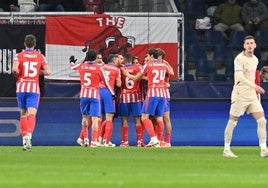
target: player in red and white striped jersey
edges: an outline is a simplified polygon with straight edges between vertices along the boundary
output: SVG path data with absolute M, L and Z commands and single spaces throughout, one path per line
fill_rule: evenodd
M 121 116 L 122 123 L 121 124 L 121 147 L 125 147 L 129 146 L 128 133 L 128 131 L 129 117 L 133 116 L 134 117 L 136 133 L 137 137 L 137 146 L 141 147 L 143 144 L 142 136 L 143 136 L 142 132 L 143 130 L 141 124 L 141 112 L 142 98 L 140 88 L 140 80 L 135 81 L 131 79 L 124 75 L 122 75 L 122 83 L 120 95 L 119 106 L 119 116 Z M 125 54 L 124 59 L 124 64 L 123 69 L 125 69 L 131 74 L 135 75 L 141 72 L 141 69 L 139 65 L 135 64 L 132 63 L 132 55 L 130 54 Z
M 166 96 L 167 102 L 165 106 L 165 110 L 164 112 L 163 119 L 166 131 L 165 132 L 165 140 L 163 139 L 162 135 L 162 130 L 160 129 L 161 130 L 155 129 L 159 131 L 158 133 L 160 142 L 161 142 L 160 145 L 162 147 L 171 147 L 171 142 L 170 144 L 171 138 L 172 126 L 170 118 L 170 95 L 169 86 L 170 88 L 169 81 L 170 75 L 166 74 L 165 79 L 165 86 Z M 172 71 L 173 73 L 173 69 L 165 59 L 164 61 L 165 56 L 165 52 L 163 49 L 159 48 L 158 49 L 158 59 L 163 62 L 167 64 Z M 157 125 L 156 127 L 158 127 Z
M 166 74 L 174 74 L 174 73 L 167 64 L 162 62 L 158 60 L 158 54 L 156 49 L 148 49 L 149 58 L 149 62 L 145 64 L 143 74 L 132 75 L 127 71 L 123 69 L 123 74 L 134 80 L 140 79 L 143 75 L 147 77 L 148 84 L 148 88 L 145 101 L 143 103 L 142 111 L 142 115 L 141 119 L 148 133 L 151 138 L 150 142 L 146 145 L 149 147 L 156 147 L 160 145 L 159 141 L 156 136 L 152 122 L 149 118 L 150 115 L 155 117 L 156 120 L 159 127 L 163 130 L 164 126 L 163 121 L 164 107 L 166 103 L 166 99 L 165 82 L 165 78 Z
M 101 111 L 103 123 L 101 124 L 101 128 L 99 132 L 99 141 L 102 142 L 103 138 L 105 141 L 104 146 L 108 147 L 115 146 L 110 141 L 112 135 L 113 129 L 113 121 L 114 115 L 116 112 L 115 96 L 112 95 L 107 88 L 106 84 L 102 82 L 100 85 L 101 107 Z M 121 75 L 119 67 L 121 66 L 121 55 L 117 54 L 111 54 L 108 58 L 108 63 L 102 66 L 105 71 L 105 76 L 109 83 L 113 92 L 114 94 L 115 92 L 115 87 L 121 87 Z
M 80 105 L 82 116 L 82 125 L 84 133 L 83 138 L 84 136 L 84 141 L 83 146 L 89 146 L 88 135 L 88 125 L 91 117 L 92 124 L 91 147 L 95 147 L 99 146 L 98 139 L 98 126 L 99 118 L 101 114 L 100 103 L 100 99 L 99 86 L 102 81 L 108 86 L 109 92 L 113 92 L 108 82 L 105 77 L 105 73 L 102 67 L 95 63 L 97 53 L 93 50 L 88 50 L 87 54 L 84 62 L 75 65 L 71 60 L 70 64 L 72 69 L 79 71 L 80 75 L 81 90 L 80 93 Z
M 14 58 L 13 66 L 12 68 L 13 74 L 17 77 L 16 90 L 18 106 L 20 109 L 20 125 L 21 133 L 23 140 L 23 151 L 31 151 L 32 145 L 31 141 L 32 135 L 34 131 L 36 123 L 36 114 L 38 109 L 40 96 L 39 77 L 41 74 L 46 75 L 50 75 L 50 68 L 47 62 L 45 57 L 39 52 L 34 49 L 36 45 L 36 37 L 33 35 L 26 35 L 24 42 L 25 50 L 17 54 Z

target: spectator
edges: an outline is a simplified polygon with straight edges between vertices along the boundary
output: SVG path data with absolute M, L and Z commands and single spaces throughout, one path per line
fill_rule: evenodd
M 213 16 L 214 12 L 216 9 L 220 4 L 225 2 L 225 0 L 205 0 L 205 8 L 207 12 L 208 17 L 209 16 Z
M 0 1 L 0 10 L 3 11 L 9 12 L 10 10 L 10 12 L 19 11 L 18 2 L 18 0 L 9 0 L 3 1 L 4 0 Z
M 220 4 L 216 9 L 214 13 L 214 17 L 218 23 L 214 26 L 214 30 L 222 32 L 223 36 L 225 40 L 228 40 L 228 37 L 225 31 L 226 31 L 229 29 L 237 31 L 244 31 L 244 28 L 242 24 L 241 11 L 241 6 L 236 3 L 236 0 L 227 0 L 227 2 L 225 3 Z
M 32 12 L 36 11 L 37 6 L 36 2 L 33 1 L 35 0 L 18 0 L 18 5 L 21 13 L 22 12 Z
M 39 0 L 39 10 L 40 12 L 53 11 L 65 11 L 61 0 Z
M 241 7 L 249 0 L 237 0 L 237 2 Z
M 105 0 L 83 0 L 83 4 L 85 7 L 86 11 L 92 11 L 97 14 L 102 14 L 104 12 L 104 8 Z
M 244 4 L 241 11 L 245 29 L 249 35 L 254 35 L 256 30 L 268 30 L 268 14 L 266 6 L 261 2 L 260 2 L 257 0 L 249 0 L 248 2 Z

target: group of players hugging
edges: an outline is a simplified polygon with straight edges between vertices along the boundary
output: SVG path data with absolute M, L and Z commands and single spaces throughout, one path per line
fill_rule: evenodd
M 121 142 L 120 147 L 129 147 L 129 118 L 134 117 L 136 136 L 136 147 L 171 147 L 171 134 L 172 128 L 170 118 L 170 108 L 169 77 L 174 74 L 173 69 L 165 59 L 165 50 L 158 48 L 152 48 L 147 51 L 144 60 L 140 61 L 138 57 L 134 56 L 129 53 L 125 53 L 124 56 L 119 54 L 110 54 L 107 59 L 107 62 L 103 62 L 102 54 L 94 50 L 89 49 L 86 53 L 86 57 L 83 61 L 76 63 L 77 59 L 73 56 L 70 57 L 70 68 L 79 72 L 81 86 L 80 95 L 80 106 L 82 117 L 82 125 L 80 134 L 77 140 L 78 144 L 84 147 L 98 147 L 102 146 L 107 147 L 115 147 L 116 145 L 112 143 L 111 139 L 113 131 L 113 121 L 116 116 L 121 117 Z M 150 138 L 149 143 L 145 144 L 143 138 L 146 130 Z M 89 139 L 89 129 L 91 126 L 91 139 Z

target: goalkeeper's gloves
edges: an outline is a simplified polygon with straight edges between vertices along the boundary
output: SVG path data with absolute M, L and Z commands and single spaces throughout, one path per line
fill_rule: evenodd
M 72 63 L 76 63 L 77 59 L 74 59 L 76 58 L 72 55 L 71 57 L 70 55 L 69 62 Z

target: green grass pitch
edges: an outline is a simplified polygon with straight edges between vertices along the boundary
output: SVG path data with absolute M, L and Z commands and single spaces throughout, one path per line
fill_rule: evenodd
M 233 147 L 233 152 L 239 156 L 238 158 L 222 158 L 222 147 L 183 147 L 183 146 L 168 148 L 138 148 L 134 147 L 124 148 L 85 148 L 73 146 L 33 146 L 32 152 L 23 152 L 22 147 L 12 146 L 0 146 L 0 187 L 21 188 L 25 187 L 30 188 L 48 188 L 52 187 L 67 188 L 87 188 L 115 188 L 119 187 L 126 188 L 160 188 L 179 187 L 186 188 L 205 187 L 203 188 L 227 187 L 246 188 L 267 187 L 268 183 L 268 159 L 259 157 L 259 147 Z

